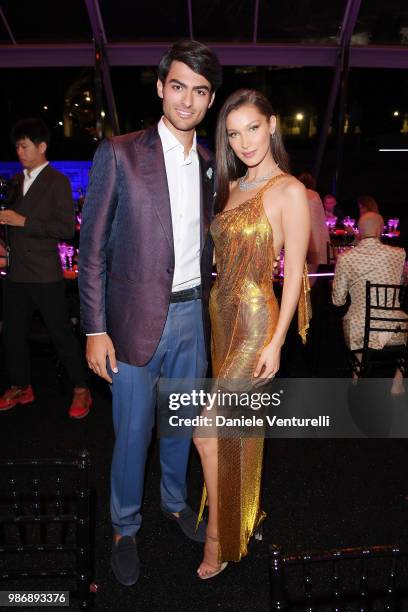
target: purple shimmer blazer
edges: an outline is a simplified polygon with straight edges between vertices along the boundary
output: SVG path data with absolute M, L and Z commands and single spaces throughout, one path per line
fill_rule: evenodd
M 79 282 L 81 305 L 81 322 L 84 333 L 108 332 L 113 342 L 118 360 L 136 366 L 145 365 L 153 355 L 161 337 L 167 315 L 174 271 L 174 253 L 170 201 L 161 140 L 156 125 L 148 129 L 103 141 L 96 151 L 82 216 L 80 239 Z M 203 297 L 203 317 L 207 343 L 209 338 L 208 301 L 211 281 L 212 259 L 212 241 L 208 231 L 213 212 L 214 176 L 212 154 L 198 145 L 201 179 L 201 266 Z

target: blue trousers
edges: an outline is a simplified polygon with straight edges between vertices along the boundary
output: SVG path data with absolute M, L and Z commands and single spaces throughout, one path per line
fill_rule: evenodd
M 166 323 L 158 346 L 152 358 L 147 365 L 140 367 L 118 362 L 119 372 L 112 375 L 113 419 L 116 438 L 113 455 L 111 471 L 111 514 L 114 531 L 121 535 L 134 535 L 140 528 L 146 457 L 151 438 L 155 417 L 157 386 L 160 377 L 169 378 L 204 378 L 207 368 L 207 363 L 202 318 L 202 308 L 201 299 L 170 304 Z M 191 438 L 160 438 L 161 488 L 161 504 L 164 509 L 171 512 L 178 512 L 186 506 L 186 476 Z

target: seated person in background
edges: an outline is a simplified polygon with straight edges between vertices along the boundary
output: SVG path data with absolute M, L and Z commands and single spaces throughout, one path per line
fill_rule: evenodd
M 383 219 L 378 213 L 368 212 L 361 216 L 358 223 L 360 238 L 358 246 L 340 255 L 337 261 L 333 283 L 332 298 L 333 304 L 337 306 L 345 305 L 347 294 L 350 294 L 351 305 L 343 319 L 343 328 L 345 340 L 349 349 L 355 351 L 363 348 L 366 302 L 366 281 L 382 284 L 400 284 L 403 280 L 405 257 L 405 253 L 403 249 L 382 244 L 380 238 L 384 223 Z M 369 347 L 378 350 L 388 346 L 405 344 L 408 334 L 397 333 L 384 331 L 371 333 Z M 398 395 L 404 392 L 403 377 L 398 368 L 394 377 L 391 394 Z M 408 318 L 404 311 L 395 311 L 391 312 L 378 310 L 378 316 L 401 318 Z M 382 327 L 392 326 L 392 323 L 383 322 Z M 361 354 L 356 356 L 361 359 Z
M 379 210 L 378 205 L 376 201 L 372 196 L 367 195 L 363 195 L 358 198 L 358 204 L 360 216 L 368 212 L 373 212 L 379 214 Z
M 306 187 L 311 219 L 311 232 L 307 255 L 307 261 L 309 272 L 315 271 L 319 265 L 327 263 L 327 244 L 329 241 L 329 233 L 326 224 L 326 220 L 325 213 L 321 199 L 316 189 L 316 182 L 313 176 L 307 172 L 303 172 L 298 178 Z
M 7 264 L 7 253 L 6 248 L 4 243 L 0 238 L 0 269 L 5 268 Z
M 345 216 L 343 211 L 338 204 L 335 196 L 331 194 L 325 194 L 323 201 L 323 205 L 325 210 L 326 220 L 336 218 L 340 223 Z

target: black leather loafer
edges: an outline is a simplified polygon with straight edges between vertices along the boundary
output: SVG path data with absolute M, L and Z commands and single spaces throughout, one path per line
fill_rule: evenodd
M 124 586 L 130 586 L 136 583 L 139 577 L 140 569 L 140 562 L 138 554 L 136 540 L 130 536 L 122 536 L 117 543 L 114 542 L 112 546 L 111 563 L 111 567 L 117 581 Z
M 164 515 L 169 519 L 175 521 L 186 536 L 194 541 L 205 543 L 206 530 L 207 526 L 206 521 L 201 521 L 196 530 L 197 520 L 197 516 L 190 507 L 186 505 L 179 513 L 179 517 L 175 516 L 172 512 L 166 511 L 163 507 L 161 508 Z

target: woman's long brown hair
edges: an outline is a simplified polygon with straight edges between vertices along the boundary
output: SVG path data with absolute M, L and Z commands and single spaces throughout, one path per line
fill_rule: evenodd
M 230 146 L 226 126 L 226 121 L 229 113 L 245 105 L 253 105 L 269 120 L 274 113 L 271 104 L 264 94 L 256 90 L 248 89 L 240 89 L 230 95 L 222 106 L 218 117 L 216 131 L 216 193 L 215 208 L 216 212 L 222 211 L 229 197 L 229 183 L 245 174 L 247 167 L 235 154 Z M 280 130 L 277 126 L 271 138 L 271 150 L 273 157 L 283 172 L 289 172 L 289 157 L 284 146 Z

